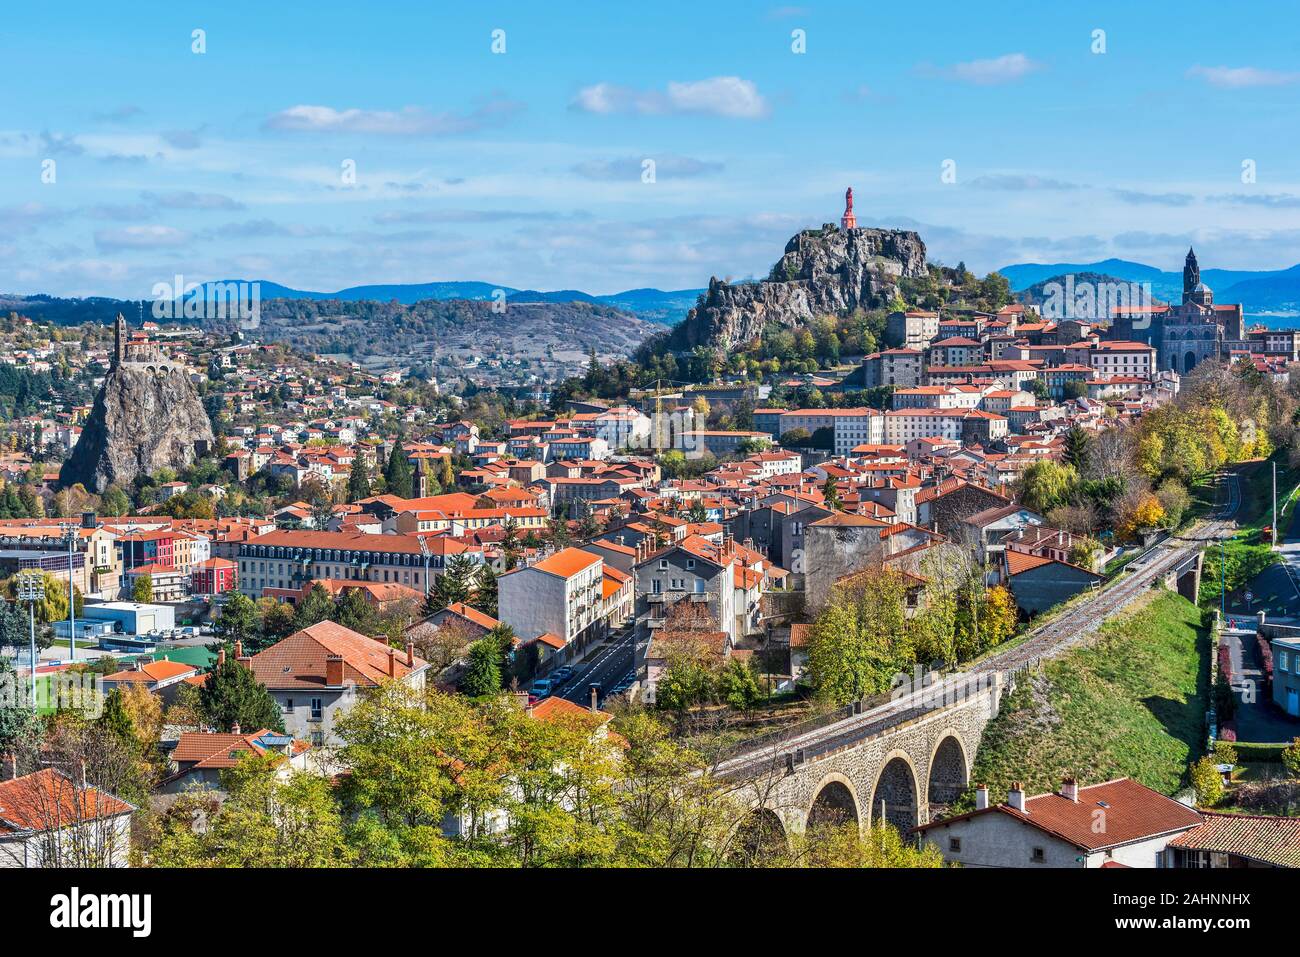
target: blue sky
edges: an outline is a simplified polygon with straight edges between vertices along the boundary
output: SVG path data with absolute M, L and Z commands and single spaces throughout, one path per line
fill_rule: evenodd
M 1282 268 L 1300 261 L 1300 63 L 1295 36 L 1300 14 L 1263 5 L 1231 9 L 1220 3 L 1092 4 L 1086 13 L 1060 4 L 656 3 L 223 3 L 202 11 L 174 2 L 11 4 L 0 24 L 7 79 L 0 89 L 0 292 L 146 296 L 157 281 L 255 277 L 322 291 L 363 283 L 477 279 L 523 288 L 580 288 L 597 294 L 642 286 L 681 288 L 764 273 L 796 229 L 839 219 L 844 186 L 854 186 L 859 223 L 919 229 L 934 259 L 983 271 L 1016 261 L 1088 261 L 1115 256 L 1177 269 L 1191 241 L 1206 268 Z M 793 53 L 793 30 L 804 30 L 806 53 Z M 655 160 L 655 182 L 642 182 L 643 160 Z M 494 29 L 505 31 L 505 53 L 492 52 Z M 193 30 L 203 30 L 207 52 L 193 53 Z M 1255 182 L 1242 182 L 1242 162 L 1254 161 Z M 1105 30 L 1105 53 L 1093 53 L 1095 30 Z M 954 163 L 955 182 L 942 181 L 945 160 Z

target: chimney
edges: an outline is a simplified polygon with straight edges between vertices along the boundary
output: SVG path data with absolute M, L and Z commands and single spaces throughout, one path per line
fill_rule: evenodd
M 143 671 L 144 667 L 144 661 L 143 656 L 137 656 L 133 663 L 133 670 L 137 672 Z
M 251 656 L 241 656 L 236 659 L 239 665 L 251 671 Z
M 14 780 L 18 777 L 17 768 L 17 758 L 15 754 L 6 754 L 3 759 L 3 774 L 0 778 L 0 780 Z
M 231 733 L 235 735 L 241 734 L 241 727 L 238 721 L 232 723 L 231 729 Z
M 217 669 L 223 667 L 226 661 L 226 652 L 224 646 L 219 649 L 217 657 Z
M 1074 803 L 1078 803 L 1078 787 L 1077 780 L 1073 777 L 1065 777 L 1062 782 L 1060 793 L 1061 796 Z
M 590 710 L 593 714 L 598 711 L 598 705 L 599 685 L 594 683 L 590 687 Z
M 989 793 L 987 785 L 981 783 L 976 786 L 975 799 L 976 810 L 983 810 L 988 808 L 989 804 Z
M 235 641 L 234 648 L 235 656 L 238 660 L 244 658 L 242 640 L 238 639 Z
M 406 655 L 406 666 L 409 668 L 413 668 L 415 659 L 413 642 L 408 640 L 405 645 Z
M 341 687 L 343 683 L 343 658 L 339 655 L 329 655 L 326 660 L 326 665 L 325 682 L 327 687 Z
M 1020 782 L 1014 782 L 1011 787 L 1008 793 L 1008 805 L 1014 809 L 1027 814 L 1023 784 Z
M 387 669 L 388 677 L 391 679 L 396 677 L 396 650 L 390 645 L 388 648 L 388 656 Z

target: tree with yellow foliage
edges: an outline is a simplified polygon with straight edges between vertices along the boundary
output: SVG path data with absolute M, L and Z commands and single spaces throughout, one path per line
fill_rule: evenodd
M 1150 492 L 1144 492 L 1134 507 L 1123 515 L 1116 530 L 1122 539 L 1134 539 L 1140 531 L 1157 527 L 1165 519 L 1165 511 L 1156 495 Z

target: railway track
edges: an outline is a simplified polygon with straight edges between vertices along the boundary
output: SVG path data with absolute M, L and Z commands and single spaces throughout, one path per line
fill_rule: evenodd
M 730 777 L 766 771 L 784 754 L 801 751 L 804 760 L 836 751 L 938 709 L 968 693 L 972 685 L 993 680 L 995 676 L 1008 675 L 1059 654 L 1091 635 L 1108 617 L 1123 609 L 1154 583 L 1210 543 L 1232 533 L 1235 528 L 1234 516 L 1240 503 L 1240 480 L 1236 473 L 1226 473 L 1224 501 L 1211 516 L 1179 536 L 1172 537 L 1153 547 L 1125 571 L 1119 580 L 1098 591 L 1096 595 L 1032 630 L 1027 639 L 1003 652 L 992 655 L 929 686 L 849 717 L 727 758 L 715 765 L 715 773 Z

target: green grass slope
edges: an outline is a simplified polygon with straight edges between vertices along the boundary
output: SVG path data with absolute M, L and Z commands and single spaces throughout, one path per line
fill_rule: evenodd
M 1030 795 L 1057 789 L 1062 777 L 1073 774 L 1085 785 L 1128 775 L 1162 793 L 1172 794 L 1184 785 L 1188 761 L 1198 756 L 1202 748 L 1210 640 L 1196 606 L 1174 593 L 1161 590 L 1103 626 L 1095 643 L 1046 664 L 1042 672 L 1020 677 L 1017 689 L 1005 698 L 999 716 L 987 727 L 978 750 L 971 781 L 989 784 L 992 800 L 1003 800 L 1010 783 L 1023 780 Z M 973 804 L 970 793 L 961 802 L 964 807 Z

